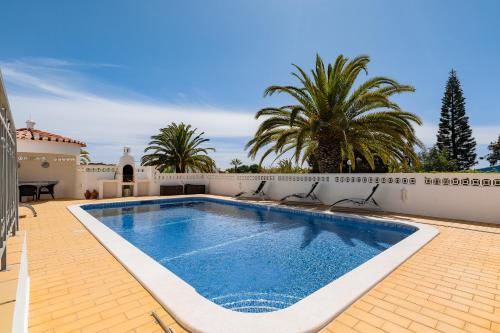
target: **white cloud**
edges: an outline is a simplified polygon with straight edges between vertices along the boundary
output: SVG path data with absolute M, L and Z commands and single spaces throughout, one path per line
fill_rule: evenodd
M 486 145 L 493 141 L 497 140 L 500 133 L 500 126 L 496 126 L 472 125 L 473 135 L 476 140 L 477 144 L 482 145 Z M 417 135 L 424 143 L 427 146 L 431 146 L 436 143 L 436 136 L 438 132 L 438 125 L 430 123 L 425 123 L 416 129 Z
M 207 137 L 226 138 L 229 142 L 231 138 L 252 136 L 258 123 L 253 119 L 253 113 L 214 107 L 207 105 L 182 105 L 156 101 L 144 96 L 113 87 L 87 77 L 68 62 L 60 63 L 55 61 L 46 61 L 1 63 L 3 73 L 8 86 L 13 88 L 9 96 L 17 127 L 24 127 L 24 121 L 30 117 L 37 122 L 37 128 L 63 134 L 87 142 L 94 160 L 113 162 L 121 153 L 120 147 L 126 145 L 133 147 L 138 158 L 151 135 L 157 132 L 159 128 L 171 122 L 185 122 L 205 132 Z M 235 152 L 235 146 L 231 150 L 222 149 L 222 154 Z M 239 150 L 245 155 L 242 145 Z
M 206 137 L 218 139 L 210 145 L 218 149 L 213 155 L 220 167 L 228 167 L 230 159 L 239 158 L 245 163 L 251 163 L 244 149 L 244 139 L 252 136 L 258 124 L 253 117 L 254 110 L 231 110 L 207 105 L 179 104 L 158 101 L 132 91 L 108 84 L 86 75 L 83 70 L 87 68 L 106 67 L 112 68 L 119 67 L 111 64 L 94 64 L 47 58 L 37 58 L 6 62 L 0 62 L 0 66 L 7 84 L 9 98 L 17 126 L 22 128 L 29 117 L 36 121 L 38 128 L 62 134 L 87 142 L 94 161 L 115 162 L 121 153 L 121 147 L 126 145 L 132 147 L 136 157 L 140 157 L 149 137 L 170 122 L 186 122 L 205 132 Z M 500 133 L 499 126 L 473 126 L 473 132 L 478 144 L 484 146 L 497 139 Z M 427 123 L 417 129 L 417 135 L 428 147 L 436 142 L 437 124 Z M 177 96 L 183 101 L 189 99 L 180 91 Z
M 477 143 L 476 152 L 478 157 L 478 164 L 474 167 L 480 168 L 489 166 L 488 161 L 479 159 L 481 157 L 483 157 L 489 153 L 487 146 L 489 143 L 497 140 L 500 133 L 500 126 L 476 126 L 472 125 L 473 133 Z M 427 123 L 417 129 L 417 135 L 424 143 L 428 148 L 436 143 L 436 135 L 438 131 L 438 124 Z

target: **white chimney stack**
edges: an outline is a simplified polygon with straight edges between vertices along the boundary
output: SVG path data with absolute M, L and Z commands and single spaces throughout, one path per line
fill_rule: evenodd
M 36 123 L 30 119 L 31 120 L 27 120 L 26 123 L 26 127 L 29 129 L 34 129 Z

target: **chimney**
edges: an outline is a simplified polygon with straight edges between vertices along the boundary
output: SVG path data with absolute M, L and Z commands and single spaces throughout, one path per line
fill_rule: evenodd
M 34 129 L 36 123 L 30 119 L 31 120 L 27 120 L 26 123 L 26 127 L 29 129 Z

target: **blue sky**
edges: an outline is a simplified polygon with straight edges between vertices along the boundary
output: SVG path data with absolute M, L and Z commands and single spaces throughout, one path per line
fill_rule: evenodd
M 385 75 L 416 87 L 416 93 L 398 97 L 397 101 L 407 110 L 419 114 L 425 122 L 418 134 L 428 146 L 434 143 L 444 85 L 451 67 L 457 70 L 466 98 L 468 115 L 479 145 L 477 154 L 485 155 L 487 143 L 497 138 L 500 133 L 500 113 L 498 109 L 498 80 L 500 69 L 495 63 L 500 57 L 500 24 L 498 20 L 500 2 L 494 0 L 470 1 L 322 1 L 318 0 L 248 1 L 170 1 L 162 0 L 134 1 L 19 1 L 3 0 L 2 6 L 0 62 L 18 128 L 31 115 L 39 128 L 68 135 L 87 142 L 94 161 L 114 162 L 119 156 L 123 145 L 130 145 L 138 159 L 149 136 L 169 122 L 187 121 L 205 132 L 218 152 L 214 155 L 219 166 L 226 167 L 230 159 L 237 157 L 249 163 L 243 146 L 257 126 L 252 116 L 260 107 L 285 103 L 281 97 L 262 98 L 262 91 L 270 84 L 293 84 L 291 62 L 310 69 L 317 52 L 327 61 L 333 61 L 339 53 L 351 57 L 361 54 L 371 55 L 369 75 Z

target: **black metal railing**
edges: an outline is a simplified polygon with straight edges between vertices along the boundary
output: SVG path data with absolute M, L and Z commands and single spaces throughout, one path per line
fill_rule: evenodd
M 17 163 L 16 130 L 4 86 L 2 76 L 0 71 L 0 270 L 5 270 L 7 267 L 7 250 L 6 248 L 7 238 L 14 235 L 18 229 L 18 186 Z

